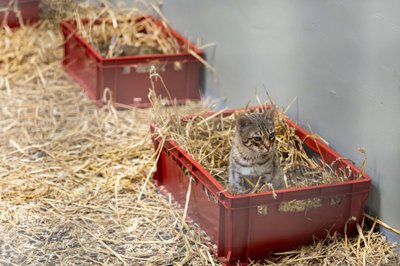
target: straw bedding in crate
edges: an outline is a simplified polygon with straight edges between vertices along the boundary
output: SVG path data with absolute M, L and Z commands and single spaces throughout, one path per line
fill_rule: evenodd
M 173 119 L 165 117 L 165 114 L 156 112 L 156 121 L 161 127 L 160 131 L 162 135 L 170 137 L 172 139 L 182 147 L 198 162 L 202 165 L 222 184 L 229 190 L 227 171 L 231 141 L 236 121 L 236 117 L 241 114 L 252 112 L 262 112 L 263 107 L 255 109 L 245 109 L 234 112 L 230 115 L 224 115 L 222 111 L 212 114 L 200 114 L 191 118 L 180 121 L 176 117 Z M 323 162 L 317 154 L 313 158 L 309 156 L 303 146 L 303 141 L 295 134 L 295 130 L 285 122 L 285 115 L 281 110 L 277 110 L 278 114 L 275 121 L 276 127 L 276 139 L 282 167 L 285 175 L 285 182 L 286 188 L 292 188 L 334 183 L 348 180 L 352 174 L 350 169 L 342 169 L 339 171 L 333 171 L 334 162 L 330 165 Z M 269 189 L 258 182 L 250 184 L 254 187 L 245 193 L 251 193 L 268 190 Z M 229 191 L 235 194 L 235 191 Z M 165 132 L 163 128 L 167 129 Z

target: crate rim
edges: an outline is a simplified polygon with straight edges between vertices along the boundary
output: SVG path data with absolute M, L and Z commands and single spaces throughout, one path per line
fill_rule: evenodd
M 333 188 L 342 188 L 343 192 L 339 195 L 345 195 L 357 193 L 362 193 L 369 189 L 363 189 L 359 191 L 354 191 L 354 186 L 359 184 L 368 183 L 371 181 L 371 177 L 365 172 L 361 173 L 360 169 L 349 160 L 345 158 L 341 161 L 345 164 L 350 167 L 352 171 L 362 176 L 359 179 L 336 182 L 328 184 L 323 184 L 294 188 L 282 189 L 274 191 L 278 198 L 274 199 L 272 191 L 267 191 L 247 194 L 233 195 L 227 191 L 219 181 L 206 169 L 172 139 L 166 138 L 165 142 L 169 142 L 174 149 L 175 149 L 194 165 L 199 170 L 208 177 L 208 178 L 217 189 L 211 189 L 203 183 L 209 191 L 215 195 L 220 203 L 233 209 L 241 209 L 239 208 L 231 207 L 232 201 L 237 200 L 253 201 L 256 203 L 257 199 L 263 198 L 265 202 L 265 196 L 271 196 L 271 200 L 268 204 L 278 204 L 287 200 L 288 197 L 293 196 L 299 199 L 299 200 L 314 197 L 323 197 L 322 192 Z M 288 117 L 284 120 L 291 126 L 305 134 L 310 135 L 309 139 L 317 143 L 318 146 L 326 150 L 329 150 L 336 158 L 342 158 L 339 154 L 320 140 L 315 138 L 306 130 L 302 128 Z M 230 115 L 236 112 L 246 110 L 254 110 L 266 107 L 259 105 L 246 108 L 232 109 L 227 109 L 220 113 L 223 114 Z M 209 116 L 219 112 L 205 112 L 202 114 L 190 116 L 191 115 L 181 116 L 181 120 L 202 116 Z M 161 138 L 156 132 L 157 127 L 153 122 L 150 126 L 151 133 L 153 138 Z M 301 194 L 308 191 L 310 191 L 313 195 Z M 345 192 L 347 187 L 350 192 Z M 248 204 L 245 208 L 249 208 Z M 295 195 L 301 195 L 299 197 Z

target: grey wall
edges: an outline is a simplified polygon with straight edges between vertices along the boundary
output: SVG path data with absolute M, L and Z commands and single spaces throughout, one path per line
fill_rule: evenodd
M 165 0 L 163 9 L 174 28 L 195 41 L 199 38 L 203 43 L 217 42 L 217 49 L 208 49 L 208 57 L 218 70 L 220 79 L 216 85 L 211 74 L 207 75 L 206 90 L 208 95 L 227 96 L 226 106 L 240 107 L 255 99 L 255 88 L 263 96 L 263 83 L 280 106 L 286 106 L 294 97 L 298 96 L 298 103 L 289 111 L 289 116 L 303 124 L 308 120 L 314 131 L 324 137 L 338 152 L 360 164 L 362 158 L 356 148 L 364 146 L 368 152 L 367 173 L 373 177 L 371 194 L 368 203 L 369 212 L 395 228 L 400 228 L 400 43 L 400 1 L 390 0 L 363 1 L 283 0 L 220 1 L 212 0 Z

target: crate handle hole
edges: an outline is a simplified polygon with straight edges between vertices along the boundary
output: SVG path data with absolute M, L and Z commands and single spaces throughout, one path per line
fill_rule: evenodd
M 182 70 L 183 67 L 182 62 L 178 61 L 175 61 L 173 65 L 173 67 L 174 71 L 178 71 Z
M 135 68 L 136 73 L 137 73 L 141 74 L 146 73 L 146 74 L 150 72 L 151 67 L 154 66 L 156 69 L 158 73 L 163 72 L 165 72 L 167 69 L 167 64 L 163 63 L 156 62 L 150 63 L 152 62 L 145 64 L 138 64 L 134 66 Z
M 127 66 L 123 66 L 125 67 L 122 67 L 121 72 L 123 75 L 126 75 L 131 73 L 131 67 Z
M 298 212 L 302 212 L 313 209 L 321 208 L 322 206 L 322 198 L 320 197 L 316 197 L 314 198 L 310 198 L 302 200 L 297 200 L 285 201 L 279 204 L 278 211 L 281 212 L 285 213 Z
M 262 216 L 266 216 L 268 213 L 268 206 L 266 205 L 261 205 L 257 206 L 257 215 Z
M 342 197 L 340 196 L 333 196 L 335 197 L 331 197 L 330 200 L 330 205 L 332 206 L 336 205 L 340 205 L 342 202 Z

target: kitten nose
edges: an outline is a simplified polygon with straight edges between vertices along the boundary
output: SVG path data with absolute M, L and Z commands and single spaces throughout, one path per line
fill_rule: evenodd
M 266 140 L 266 142 L 265 140 L 263 144 L 265 145 L 263 145 L 267 151 L 269 150 L 270 146 L 270 144 L 268 140 Z

